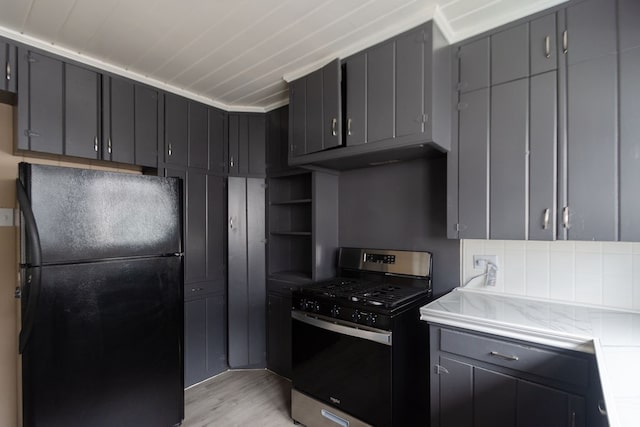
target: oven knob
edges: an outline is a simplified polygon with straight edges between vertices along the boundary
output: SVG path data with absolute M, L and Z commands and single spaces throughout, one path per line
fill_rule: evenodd
M 366 323 L 369 325 L 373 325 L 376 323 L 377 317 L 375 314 L 369 314 L 366 319 Z
M 318 302 L 314 302 L 316 303 L 311 303 L 312 309 L 312 310 L 316 312 L 316 313 L 320 311 L 320 306 Z
M 334 305 L 331 310 L 331 315 L 334 317 L 338 317 L 340 313 L 340 307 L 338 305 Z
M 360 321 L 362 317 L 361 316 L 360 312 L 358 310 L 354 310 L 356 311 L 351 316 L 353 321 L 356 322 Z

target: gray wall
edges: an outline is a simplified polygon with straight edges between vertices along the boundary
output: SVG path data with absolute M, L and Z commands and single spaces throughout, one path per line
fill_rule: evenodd
M 425 250 L 433 253 L 433 267 L 434 271 L 433 284 L 434 294 L 438 296 L 459 285 L 460 267 L 460 241 L 446 239 L 446 157 L 434 159 L 420 159 L 382 166 L 346 171 L 339 176 L 339 245 L 361 247 L 409 250 Z

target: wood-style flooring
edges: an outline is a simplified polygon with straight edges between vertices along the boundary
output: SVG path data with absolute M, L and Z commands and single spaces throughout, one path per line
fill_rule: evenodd
M 294 425 L 290 415 L 291 389 L 291 383 L 286 379 L 266 370 L 236 370 L 225 372 L 213 378 L 185 390 L 185 419 L 182 425 L 188 427 L 218 426 L 222 427 L 243 426 L 276 427 Z

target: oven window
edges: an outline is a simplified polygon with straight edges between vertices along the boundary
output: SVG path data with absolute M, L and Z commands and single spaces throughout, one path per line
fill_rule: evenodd
M 368 423 L 383 426 L 391 424 L 391 346 L 323 329 L 292 319 L 293 383 L 294 388 L 312 397 L 342 410 Z

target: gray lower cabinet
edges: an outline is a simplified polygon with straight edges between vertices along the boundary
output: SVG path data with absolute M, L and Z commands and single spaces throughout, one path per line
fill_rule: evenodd
M 17 149 L 54 154 L 63 154 L 63 117 L 64 105 L 63 101 L 64 89 L 64 63 L 58 59 L 20 48 L 19 53 L 20 64 L 18 69 L 19 73 Z
M 217 294 L 201 298 L 185 301 L 184 310 L 185 326 L 184 343 L 184 386 L 187 387 L 211 377 L 227 369 L 226 356 L 226 313 L 225 309 L 226 299 L 224 294 Z
M 266 328 L 265 323 L 266 313 L 265 302 L 266 298 L 265 231 L 265 187 L 263 179 L 231 177 L 228 180 L 228 340 L 228 365 L 233 368 L 246 367 L 264 367 L 266 360 Z
M 134 164 L 135 156 L 135 105 L 134 84 L 128 80 L 103 76 L 102 100 L 103 104 L 102 109 L 103 130 L 102 159 L 125 163 Z
M 18 60 L 18 50 L 16 46 L 8 42 L 0 40 L 0 90 L 15 93 L 17 92 L 18 70 L 17 64 Z
M 287 378 L 291 378 L 292 374 L 291 312 L 292 302 L 291 293 L 290 289 L 284 288 L 280 291 L 273 291 L 269 290 L 267 296 L 267 368 L 280 375 Z M 275 282 L 269 279 L 269 283 Z M 296 285 L 291 284 L 292 287 Z
M 64 154 L 72 156 L 93 159 L 100 158 L 101 135 L 100 128 L 100 93 L 101 77 L 97 72 L 67 63 L 64 67 L 65 82 L 64 87 Z
M 431 426 L 438 427 L 493 426 L 497 427 L 572 426 L 587 426 L 592 427 L 606 425 L 606 417 L 601 416 L 597 408 L 601 393 L 599 380 L 595 368 L 595 360 L 592 355 L 549 348 L 469 331 L 430 325 L 431 399 Z

